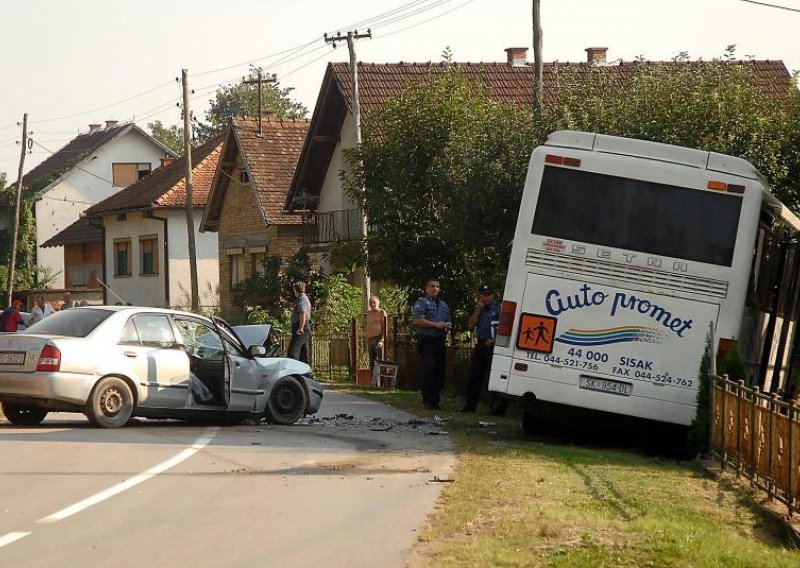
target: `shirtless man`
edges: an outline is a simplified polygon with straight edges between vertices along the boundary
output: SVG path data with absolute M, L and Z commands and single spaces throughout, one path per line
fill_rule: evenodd
M 377 296 L 373 295 L 369 297 L 369 309 L 366 314 L 366 321 L 365 334 L 368 345 L 370 371 L 372 371 L 376 359 L 383 359 L 383 353 L 386 334 L 386 320 L 387 316 L 386 311 L 380 308 L 380 301 Z

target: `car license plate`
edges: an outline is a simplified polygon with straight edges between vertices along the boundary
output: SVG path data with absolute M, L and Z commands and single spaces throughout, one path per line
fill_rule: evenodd
M 0 352 L 0 364 L 11 365 L 20 365 L 24 364 L 25 360 L 25 352 Z
M 630 396 L 633 384 L 629 383 L 602 378 L 589 376 L 581 374 L 579 388 L 604 392 L 624 396 Z

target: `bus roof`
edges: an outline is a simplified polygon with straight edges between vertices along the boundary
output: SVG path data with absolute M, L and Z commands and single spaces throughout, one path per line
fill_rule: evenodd
M 672 163 L 700 169 L 710 170 L 755 180 L 760 182 L 761 180 L 755 167 L 746 160 L 731 156 L 684 147 L 643 140 L 576 131 L 556 131 L 549 135 L 545 145 L 550 146 L 571 148 L 620 155 L 624 155 Z

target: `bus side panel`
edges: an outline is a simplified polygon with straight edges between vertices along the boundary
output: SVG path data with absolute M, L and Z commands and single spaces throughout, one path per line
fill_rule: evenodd
M 500 354 L 494 358 L 490 380 L 490 389 L 516 396 L 532 393 L 537 399 L 610 412 L 688 425 L 695 415 L 699 368 L 711 322 L 716 323 L 720 306 L 716 304 L 576 280 L 529 273 L 526 279 L 521 303 L 518 308 L 514 335 L 509 357 Z

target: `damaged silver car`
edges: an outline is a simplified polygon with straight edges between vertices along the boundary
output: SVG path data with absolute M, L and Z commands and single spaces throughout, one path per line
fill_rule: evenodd
M 109 428 L 124 426 L 131 417 L 219 420 L 263 419 L 276 424 L 292 424 L 305 415 L 317 413 L 324 394 L 310 367 L 302 362 L 275 356 L 276 338 L 268 326 L 244 326 L 240 335 L 224 321 L 181 311 L 142 307 L 105 306 L 76 308 L 58 312 L 20 333 L 0 334 L 0 402 L 6 418 L 13 424 L 32 425 L 40 423 L 50 411 L 83 412 L 94 425 Z

